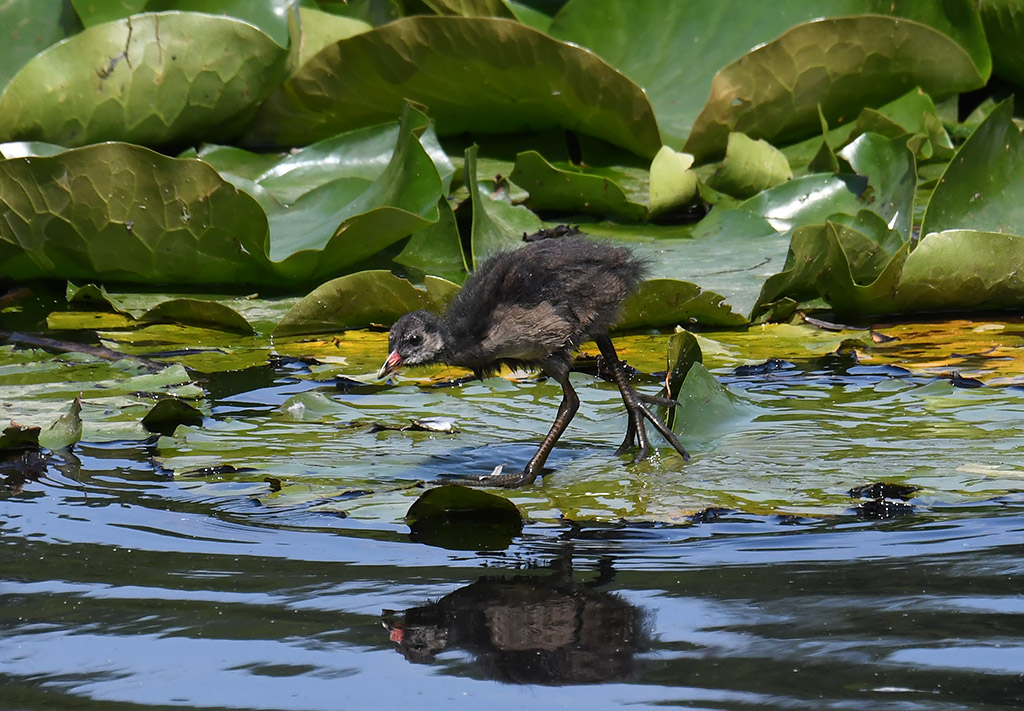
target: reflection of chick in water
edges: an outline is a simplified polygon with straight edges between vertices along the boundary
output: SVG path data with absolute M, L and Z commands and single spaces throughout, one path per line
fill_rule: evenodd
M 450 594 L 435 603 L 407 610 L 404 614 L 385 611 L 384 623 L 403 655 L 413 663 L 431 662 L 438 653 L 449 647 L 472 651 L 491 677 L 507 682 L 555 684 L 600 682 L 624 678 L 633 670 L 633 656 L 645 639 L 641 611 L 614 594 L 596 591 L 591 586 L 573 581 L 569 575 L 484 578 Z

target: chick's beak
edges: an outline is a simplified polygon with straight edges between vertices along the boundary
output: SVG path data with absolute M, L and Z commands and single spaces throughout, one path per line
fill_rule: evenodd
M 377 374 L 377 378 L 380 379 L 385 377 L 399 368 L 401 364 L 402 359 L 397 350 L 393 350 L 379 370 Z

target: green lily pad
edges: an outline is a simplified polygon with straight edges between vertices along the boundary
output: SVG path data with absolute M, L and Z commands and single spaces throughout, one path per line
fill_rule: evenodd
M 783 298 L 805 302 L 822 296 L 842 315 L 861 315 L 894 312 L 892 297 L 911 245 L 906 241 L 891 258 L 880 243 L 852 227 L 834 222 L 825 224 L 807 225 L 794 229 L 785 269 L 765 281 L 760 297 L 752 312 L 752 319 L 771 309 L 771 305 Z
M 244 335 L 254 335 L 255 331 L 252 325 L 240 314 L 225 304 L 197 299 L 173 299 L 162 303 L 145 312 L 140 318 L 141 322 L 174 323 L 194 326 Z
M 784 154 L 764 140 L 754 140 L 741 133 L 729 133 L 725 158 L 717 171 L 707 180 L 710 187 L 735 197 L 746 198 L 792 179 L 793 173 Z
M 438 203 L 439 218 L 436 223 L 414 233 L 409 239 L 400 253 L 393 257 L 393 261 L 422 276 L 430 275 L 461 284 L 466 278 L 468 269 L 453 209 L 446 198 L 441 198 Z
M 395 119 L 407 99 L 427 107 L 440 136 L 472 132 L 497 133 L 562 128 L 593 135 L 649 158 L 662 145 L 654 115 L 643 91 L 595 55 L 579 47 L 559 41 L 515 21 L 492 18 L 408 17 L 328 46 L 297 71 L 264 103 L 245 137 L 249 144 L 304 144 L 348 130 Z
M 167 397 L 159 400 L 148 413 L 141 418 L 141 425 L 148 431 L 171 436 L 178 425 L 201 427 L 204 418 L 203 413 L 191 404 L 175 397 Z
M 713 80 L 710 98 L 695 123 L 684 147 L 701 161 L 723 153 L 729 132 L 735 131 L 781 143 L 805 137 L 819 128 L 819 107 L 830 123 L 849 120 L 864 106 L 879 106 L 919 86 L 937 99 L 983 86 L 988 74 L 976 66 L 969 52 L 947 35 L 927 25 L 901 18 L 866 15 L 813 21 L 791 28 L 776 40 L 755 49 L 721 70 Z
M 38 441 L 41 428 L 38 426 L 31 426 L 21 425 L 13 421 L 0 432 L 0 452 L 28 449 L 38 449 L 40 445 Z
M 267 219 L 257 203 L 223 180 L 210 166 L 200 161 L 169 158 L 141 147 L 113 142 L 74 149 L 49 157 L 0 160 L 0 194 L 7 218 L 0 223 L 0 261 L 2 273 L 16 279 L 43 278 L 77 279 L 158 284 L 262 283 L 269 280 L 266 258 Z
M 371 270 L 348 275 L 323 284 L 297 303 L 282 319 L 273 332 L 274 337 L 306 334 L 339 332 L 344 330 L 362 328 L 372 325 L 387 326 L 409 311 L 421 309 L 439 311 L 458 290 L 456 285 L 441 279 L 427 277 L 425 289 L 416 288 L 411 283 L 384 270 Z
M 71 0 L 71 4 L 82 23 L 86 27 L 124 18 L 142 12 L 150 0 Z
M 671 327 L 682 324 L 700 324 L 712 326 L 737 326 L 747 324 L 747 318 L 735 312 L 724 301 L 724 297 L 714 292 L 704 290 L 693 283 L 669 279 L 649 279 L 641 284 L 637 292 L 626 301 L 616 328 L 623 330 L 649 328 Z
M 641 220 L 647 213 L 647 205 L 635 201 L 611 178 L 568 166 L 555 167 L 536 151 L 518 153 L 510 179 L 531 194 L 527 204 L 532 210 L 577 214 L 586 214 L 633 222 Z
M 667 146 L 662 146 L 652 161 L 650 170 L 648 202 L 650 216 L 660 215 L 693 202 L 698 193 L 698 177 L 691 169 L 694 159 L 693 155 L 676 151 Z
M 854 215 L 865 206 L 865 192 L 868 186 L 867 180 L 861 176 L 840 174 L 813 174 L 797 178 L 758 193 L 730 210 L 714 210 L 701 224 L 695 232 L 696 237 L 718 230 L 723 221 L 730 219 L 730 213 L 737 212 L 762 218 L 778 232 L 785 232 L 799 225 L 821 223 L 833 214 L 840 213 Z
M 1012 119 L 1013 99 L 1008 99 L 997 106 L 961 147 L 933 191 L 921 227 L 921 235 L 952 230 L 970 230 L 1024 234 L 1024 139 Z
M 264 173 L 280 163 L 282 159 L 281 154 L 269 153 L 255 153 L 232 146 L 213 144 L 205 144 L 197 151 L 189 150 L 177 157 L 182 158 L 197 158 L 211 165 L 229 181 L 233 175 L 252 181 L 259 179 Z
M 978 6 L 986 37 L 993 56 L 993 73 L 1017 86 L 1024 86 L 1024 51 L 1020 39 L 1024 34 L 1024 8 L 1014 0 L 987 0 Z
M 418 230 L 435 223 L 439 218 L 437 203 L 441 199 L 442 183 L 435 165 L 415 134 L 423 125 L 421 114 L 407 106 L 404 112 L 396 147 L 384 171 L 371 184 L 357 178 L 342 177 L 305 193 L 291 206 L 285 207 L 266 199 L 261 201 L 269 216 L 271 240 L 270 257 L 275 261 L 274 268 L 283 279 L 294 282 L 308 282 L 330 277 L 341 272 Z
M 372 25 L 360 19 L 341 16 L 308 7 L 300 7 L 298 11 L 301 30 L 297 54 L 293 61 L 296 70 L 304 65 L 324 48 L 339 41 L 372 29 Z
M 487 193 L 477 174 L 477 146 L 472 146 L 465 152 L 464 177 L 469 188 L 472 204 L 472 221 L 471 244 L 473 268 L 477 268 L 486 258 L 494 254 L 521 246 L 523 235 L 535 233 L 543 227 L 539 218 L 525 207 L 512 205 L 508 197 L 507 183 L 496 187 Z
M 867 207 L 881 216 L 887 224 L 906 240 L 910 240 L 914 218 L 914 201 L 917 184 L 916 163 L 913 154 L 908 148 L 905 140 L 886 138 L 878 134 L 866 133 L 858 137 L 839 152 L 839 156 L 848 162 L 858 174 L 868 178 L 868 192 L 863 196 Z
M 8 82 L 23 65 L 45 49 L 80 29 L 76 18 L 65 11 L 65 0 L 10 0 L 0 5 L 0 27 L 4 27 L 4 41 L 0 47 L 0 89 L 6 86 Z
M 966 230 L 950 230 L 928 234 L 905 260 L 899 282 L 892 297 L 891 310 L 901 312 L 1020 308 L 1024 305 L 1024 270 L 1020 270 L 1021 256 L 1024 252 L 1024 236 Z
M 953 152 L 953 144 L 941 121 L 935 105 L 930 96 L 919 89 L 914 89 L 901 97 L 878 108 L 867 107 L 861 110 L 854 127 L 852 135 L 867 133 L 876 133 L 891 138 L 905 138 L 908 134 L 927 137 L 917 155 L 923 160 L 949 158 Z
M 104 287 L 93 284 L 86 284 L 80 287 L 68 282 L 66 290 L 67 301 L 70 306 L 87 311 L 98 311 L 114 313 L 124 315 L 131 315 L 129 311 L 117 303 L 116 299 L 110 295 Z
M 752 420 L 758 409 L 753 405 L 743 401 L 724 386 L 699 362 L 695 362 L 689 369 L 681 388 L 675 399 L 679 403 L 675 408 L 672 426 L 673 431 L 682 434 L 687 438 L 706 438 L 735 426 L 736 420 Z
M 549 30 L 554 37 L 588 47 L 643 87 L 650 97 L 666 144 L 680 150 L 712 90 L 714 74 L 756 47 L 772 41 L 797 24 L 825 17 L 838 17 L 872 13 L 904 16 L 928 25 L 955 40 L 971 58 L 979 75 L 987 78 L 992 61 L 975 9 L 966 1 L 923 0 L 894 3 L 889 0 L 790 0 L 784 3 L 752 3 L 747 0 L 720 0 L 714 3 L 668 2 L 661 0 L 569 0 L 555 18 Z
M 426 490 L 410 507 L 406 516 L 414 540 L 432 545 L 458 550 L 501 550 L 508 547 L 514 537 L 522 533 L 523 517 L 513 503 L 500 495 L 475 488 L 453 485 L 445 485 Z
M 684 329 L 678 329 L 669 339 L 667 358 L 666 397 L 674 399 L 676 394 L 680 393 L 686 378 L 693 366 L 702 362 L 703 356 L 698 340 L 693 334 Z M 672 429 L 678 410 L 677 406 L 660 409 L 666 416 L 665 422 Z
M 40 431 L 39 436 L 39 445 L 52 450 L 64 448 L 81 440 L 83 432 L 83 425 L 81 417 L 82 407 L 81 397 L 76 397 L 69 406 L 68 411 L 55 420 L 50 426 Z
M 255 105 L 268 94 L 283 76 L 287 51 L 248 22 L 197 13 L 147 13 L 93 26 L 39 54 L 22 67 L 0 95 L 0 140 L 43 140 L 72 147 L 111 139 L 156 145 L 191 137 L 235 133 Z

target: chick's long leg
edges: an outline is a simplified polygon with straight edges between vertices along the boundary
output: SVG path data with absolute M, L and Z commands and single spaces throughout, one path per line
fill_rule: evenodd
M 563 398 L 552 426 L 535 453 L 522 472 L 504 473 L 476 476 L 456 476 L 452 477 L 472 486 L 514 488 L 532 483 L 542 471 L 547 458 L 560 437 L 579 409 L 579 398 L 570 384 L 567 371 L 559 380 L 563 390 Z
M 690 456 L 674 433 L 646 407 L 640 395 L 630 384 L 610 338 L 606 332 L 595 337 L 596 342 L 602 355 L 608 363 L 614 381 L 620 390 L 629 418 L 625 439 L 616 452 L 618 454 L 623 453 L 631 447 L 635 438 L 638 448 L 637 459 L 643 459 L 649 456 L 650 448 L 643 421 L 645 417 L 687 462 Z
M 524 471 L 524 484 L 531 483 L 540 473 L 546 460 L 555 444 L 577 412 L 579 407 L 579 399 L 571 385 L 567 373 L 560 383 L 563 389 L 563 399 L 551 428 L 543 440 L 537 451 L 527 464 Z

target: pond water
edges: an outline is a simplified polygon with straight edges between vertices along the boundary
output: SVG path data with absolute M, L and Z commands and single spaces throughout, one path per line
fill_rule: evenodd
M 43 477 L 0 491 L 0 709 L 242 709 L 489 708 L 893 709 L 1019 709 L 1024 703 L 1024 394 L 1012 387 L 968 388 L 879 368 L 817 365 L 765 374 L 719 374 L 739 396 L 735 414 L 686 438 L 695 459 L 685 467 L 665 449 L 651 462 L 633 465 L 612 455 L 623 425 L 613 388 L 583 373 L 574 375 L 584 406 L 550 463 L 555 472 L 511 497 L 532 519 L 504 550 L 451 550 L 413 540 L 401 516 L 422 489 L 359 497 L 359 486 L 407 483 L 457 469 L 485 473 L 498 463 L 526 461 L 555 409 L 558 386 L 495 380 L 452 388 L 422 387 L 409 380 L 364 391 L 306 379 L 289 364 L 207 381 L 214 417 L 185 435 L 141 442 L 83 443 L 42 463 Z M 367 420 L 450 413 L 459 421 L 459 434 L 383 431 L 348 425 L 355 410 Z M 849 488 L 880 481 L 921 487 L 876 499 L 854 499 Z M 186 464 L 209 467 L 220 456 L 238 469 L 185 473 Z

